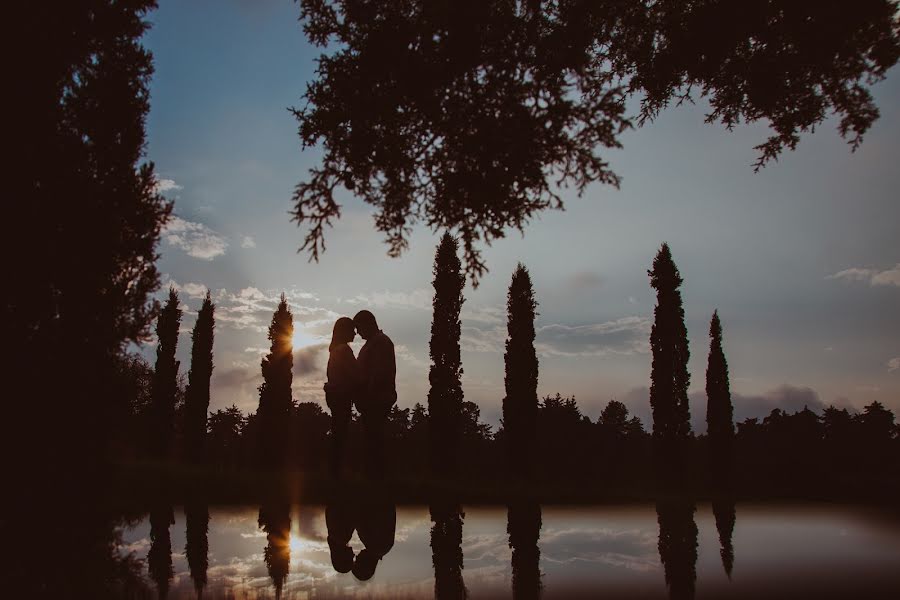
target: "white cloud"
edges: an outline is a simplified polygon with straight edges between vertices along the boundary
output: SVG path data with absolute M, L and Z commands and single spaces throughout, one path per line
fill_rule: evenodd
M 216 257 L 224 254 L 228 244 L 224 237 L 203 224 L 191 222 L 178 217 L 172 217 L 166 226 L 162 236 L 170 244 L 183 250 L 190 256 L 210 261 Z
M 402 344 L 397 344 L 395 347 L 395 353 L 396 357 L 401 359 L 416 367 L 423 367 L 430 366 L 428 362 L 419 356 L 411 352 L 407 346 Z
M 595 356 L 611 354 L 631 355 L 649 353 L 648 337 L 653 323 L 649 317 L 629 316 L 606 322 L 573 326 L 554 324 L 538 327 L 536 333 L 536 348 L 540 354 L 562 356 Z
M 887 364 L 889 373 L 900 369 L 900 357 L 894 357 L 889 360 Z
M 241 247 L 246 249 L 251 248 L 256 248 L 256 242 L 252 236 L 243 236 L 241 240 Z
M 204 298 L 208 289 L 204 284 L 192 282 L 188 282 L 180 285 L 176 280 L 172 279 L 168 274 L 163 274 L 161 280 L 162 284 L 160 290 L 161 293 L 167 294 L 170 287 L 174 287 L 177 292 L 182 292 L 186 294 L 191 298 Z
M 158 178 L 155 183 L 154 190 L 157 193 L 163 193 L 169 191 L 176 190 L 180 190 L 184 187 L 178 184 L 174 180 L 170 179 L 162 178 Z
M 405 308 L 427 310 L 431 310 L 432 304 L 433 291 L 424 288 L 420 288 L 409 292 L 375 292 L 367 294 L 361 294 L 346 301 L 353 305 L 360 305 L 364 308 Z
M 893 268 L 882 270 L 855 267 L 843 270 L 826 277 L 826 279 L 831 279 L 847 281 L 860 281 L 868 283 L 871 286 L 895 286 L 900 287 L 900 263 L 897 263 Z

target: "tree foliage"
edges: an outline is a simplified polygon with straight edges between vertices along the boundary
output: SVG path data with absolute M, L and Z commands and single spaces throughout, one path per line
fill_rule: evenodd
M 503 425 L 510 469 L 517 474 L 525 474 L 533 470 L 535 456 L 534 448 L 537 432 L 538 399 L 537 394 L 538 372 L 538 360 L 534 346 L 535 334 L 534 322 L 537 306 L 529 273 L 526 267 L 520 263 L 513 274 L 507 297 L 508 320 L 507 324 L 508 334 L 505 346 L 505 396 L 502 403 Z
M 281 466 L 285 463 L 290 431 L 289 425 L 293 404 L 291 388 L 293 360 L 292 349 L 293 317 L 283 293 L 268 330 L 268 338 L 271 343 L 269 352 L 261 361 L 263 382 L 259 387 L 259 406 L 256 416 L 258 420 L 258 459 L 261 466 L 272 468 Z
M 178 295 L 174 287 L 170 287 L 167 301 L 158 318 L 156 327 L 157 343 L 157 357 L 155 366 L 152 395 L 154 417 L 153 421 L 154 427 L 152 443 L 156 457 L 162 459 L 169 458 L 175 431 L 176 396 L 178 387 L 178 372 L 179 364 L 175 357 L 182 312 Z
M 40 444 L 29 443 L 14 430 L 6 438 L 14 448 L 33 447 L 30 457 L 44 468 L 54 464 L 67 474 L 101 463 L 110 434 L 109 420 L 117 396 L 109 386 L 115 379 L 116 359 L 128 343 L 146 339 L 156 311 L 149 295 L 159 287 L 156 246 L 171 207 L 157 192 L 153 164 L 143 163 L 152 56 L 141 44 L 153 0 L 114 2 L 91 0 L 59 4 L 21 3 L 9 7 L 10 45 L 17 50 L 6 74 L 16 91 L 8 95 L 7 145 L 11 148 L 6 166 L 10 183 L 4 208 L 5 231 L 0 252 L 4 276 L 12 283 L 5 292 L 0 323 L 3 338 L 17 349 L 3 364 L 8 396 L 30 399 L 13 408 L 12 422 L 39 424 L 44 436 Z M 15 429 L 31 437 L 31 425 Z M 54 377 L 47 379 L 47 365 L 53 365 Z
M 429 372 L 430 387 L 428 397 L 430 454 L 433 468 L 441 473 L 454 472 L 458 461 L 458 449 L 461 432 L 461 414 L 464 396 L 460 379 L 463 371 L 461 366 L 460 343 L 461 328 L 460 313 L 464 300 L 463 292 L 465 277 L 461 270 L 457 241 L 449 234 L 444 234 L 436 251 L 434 266 L 434 281 L 433 316 L 429 349 L 432 363 Z
M 653 435 L 654 445 L 662 455 L 673 457 L 672 453 L 682 450 L 691 433 L 690 416 L 687 393 L 690 381 L 690 375 L 687 366 L 689 358 L 687 332 L 684 322 L 684 311 L 679 288 L 683 281 L 673 259 L 668 245 L 664 242 L 653 262 L 653 268 L 648 272 L 652 286 L 657 292 L 657 305 L 654 311 L 655 318 L 650 337 L 652 356 L 650 399 L 653 418 Z
M 619 135 L 633 124 L 625 109 L 627 97 L 640 98 L 637 124 L 654 119 L 665 106 L 699 96 L 709 99 L 708 120 L 730 128 L 741 122 L 768 122 L 773 135 L 759 146 L 757 168 L 774 159 L 833 112 L 839 119 L 839 132 L 855 148 L 879 114 L 867 86 L 883 78 L 900 54 L 896 4 L 890 0 L 780 2 L 776 1 L 686 0 L 622 2 L 618 0 L 495 0 L 378 2 L 371 0 L 301 0 L 301 18 L 308 40 L 323 48 L 315 79 L 307 85 L 304 107 L 293 109 L 304 148 L 322 144 L 323 159 L 295 189 L 293 220 L 310 226 L 303 246 L 314 260 L 324 248 L 324 228 L 341 216 L 335 190 L 342 186 L 376 208 L 375 227 L 385 235 L 391 257 L 405 250 L 413 223 L 456 232 L 464 246 L 466 271 L 475 285 L 486 269 L 478 246 L 504 236 L 508 228 L 522 228 L 536 214 L 548 208 L 561 208 L 560 187 L 573 186 L 580 195 L 590 182 L 620 183 L 600 151 L 620 147 Z
M 208 290 L 200 310 L 192 334 L 191 366 L 188 377 L 185 405 L 185 433 L 187 454 L 190 459 L 196 461 L 201 457 L 207 429 L 207 415 L 210 399 L 210 381 L 213 368 L 214 314 L 215 306 L 212 301 Z

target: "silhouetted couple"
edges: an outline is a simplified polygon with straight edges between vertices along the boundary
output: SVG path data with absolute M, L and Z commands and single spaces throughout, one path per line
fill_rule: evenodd
M 387 554 L 394 545 L 396 525 L 396 505 L 384 490 L 374 489 L 367 491 L 365 499 L 359 498 L 345 491 L 326 505 L 326 523 L 328 534 L 327 539 L 329 546 L 333 568 L 340 573 L 352 572 L 357 579 L 364 581 L 372 577 L 380 560 Z M 355 555 L 349 544 L 355 529 L 364 548 Z
M 365 468 L 369 475 L 383 475 L 385 468 L 385 447 L 384 433 L 388 416 L 397 398 L 395 382 L 396 370 L 394 346 L 390 338 L 381 331 L 373 314 L 363 309 L 353 319 L 342 317 L 336 321 L 330 346 L 325 388 L 326 400 L 332 414 L 332 443 L 330 465 L 332 474 L 339 476 L 347 439 L 352 407 L 355 406 L 361 417 L 365 440 Z M 357 331 L 366 342 L 356 358 L 349 345 L 355 338 Z

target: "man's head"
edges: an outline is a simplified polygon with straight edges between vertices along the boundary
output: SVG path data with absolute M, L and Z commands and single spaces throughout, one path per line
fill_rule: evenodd
M 364 548 L 357 555 L 352 568 L 353 575 L 360 581 L 367 581 L 374 575 L 376 568 L 381 556 Z
M 373 337 L 379 330 L 375 317 L 369 310 L 362 310 L 356 314 L 353 320 L 357 331 L 363 339 L 367 340 Z

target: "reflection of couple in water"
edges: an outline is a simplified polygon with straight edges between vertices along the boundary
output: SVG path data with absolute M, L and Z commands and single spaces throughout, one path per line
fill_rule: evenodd
M 365 499 L 354 500 L 354 496 L 346 494 L 340 496 L 326 506 L 326 524 L 328 532 L 327 538 L 333 567 L 339 573 L 352 572 L 357 579 L 365 581 L 372 577 L 379 561 L 387 554 L 394 544 L 396 523 L 396 507 L 392 500 L 382 491 L 370 490 Z M 349 545 L 354 529 L 365 547 L 356 555 Z
M 397 398 L 395 383 L 396 368 L 394 346 L 389 337 L 380 330 L 373 314 L 363 309 L 352 320 L 344 316 L 336 321 L 329 350 L 329 359 L 327 367 L 326 400 L 332 414 L 332 443 L 330 467 L 333 475 L 339 476 L 353 405 L 360 414 L 365 436 L 366 471 L 370 475 L 382 475 L 384 471 L 384 430 L 388 415 Z M 348 343 L 354 341 L 357 331 L 366 342 L 356 358 Z

